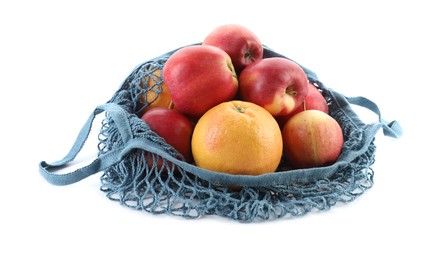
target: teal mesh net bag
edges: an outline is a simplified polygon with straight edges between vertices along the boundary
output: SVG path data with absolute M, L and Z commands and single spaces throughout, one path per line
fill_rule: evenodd
M 40 173 L 47 181 L 55 185 L 69 185 L 97 173 L 101 173 L 101 190 L 109 198 L 127 207 L 155 214 L 167 214 L 190 218 L 197 218 L 208 215 L 218 215 L 242 222 L 247 222 L 302 216 L 314 210 L 327 210 L 339 202 L 349 203 L 372 187 L 374 173 L 372 167 L 375 160 L 376 147 L 374 141 L 376 133 L 382 128 L 385 136 L 397 138 L 401 136 L 402 130 L 397 121 L 387 122 L 382 119 L 378 106 L 370 100 L 363 97 L 349 98 L 325 86 L 312 71 L 303 67 L 309 81 L 319 89 L 328 102 L 330 114 L 341 126 L 344 136 L 344 145 L 340 156 L 334 164 L 323 167 L 290 170 L 283 161 L 275 172 L 257 176 L 233 175 L 202 169 L 184 161 L 182 156 L 155 133 L 139 117 L 150 103 L 143 96 L 149 92 L 158 96 L 161 92 L 162 78 L 154 71 L 161 69 L 174 50 L 137 66 L 107 103 L 97 106 L 82 128 L 70 151 L 63 159 L 49 164 L 43 161 L 39 164 Z M 59 174 L 58 170 L 68 167 L 82 148 L 89 136 L 95 117 L 101 113 L 105 113 L 98 138 L 98 154 L 94 161 L 83 167 L 70 172 Z M 352 105 L 358 105 L 369 109 L 378 115 L 378 122 L 366 125 L 352 109 Z M 285 57 L 264 46 L 264 57 Z M 148 80 L 153 80 L 152 86 L 145 87 Z M 229 187 L 239 185 L 240 189 Z

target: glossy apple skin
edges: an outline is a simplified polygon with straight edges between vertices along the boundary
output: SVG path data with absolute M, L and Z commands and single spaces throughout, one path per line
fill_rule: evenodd
M 208 110 L 212 107 L 220 103 L 231 100 L 237 94 L 238 84 L 238 80 L 230 57 L 226 52 L 214 46 L 198 45 L 194 45 L 181 48 L 171 55 L 165 64 L 163 70 L 163 78 L 169 89 L 175 109 L 193 118 L 199 118 Z
M 328 114 L 329 110 L 328 104 L 326 100 L 322 94 L 317 88 L 316 86 L 309 82 L 308 84 L 308 88 L 309 90 L 307 95 L 302 105 L 297 107 L 292 113 L 291 116 L 295 115 L 296 114 L 305 110 L 318 110 Z
M 329 110 L 328 104 L 326 100 L 319 90 L 312 83 L 308 83 L 308 93 L 303 103 L 294 110 L 288 115 L 276 118 L 278 123 L 282 127 L 287 120 L 294 115 L 305 110 L 319 110 L 323 112 L 328 114 Z
M 203 41 L 203 45 L 209 45 L 218 47 L 225 51 L 231 58 L 236 71 L 239 73 L 248 65 L 263 58 L 263 46 L 257 35 L 247 28 L 243 26 L 235 24 L 227 24 L 218 27 L 211 31 Z
M 239 82 L 240 94 L 243 100 L 255 103 L 263 107 L 267 110 L 275 117 L 289 115 L 295 109 L 302 104 L 308 93 L 307 76 L 301 67 L 294 62 L 285 58 L 274 57 L 260 60 L 249 65 L 243 70 L 239 76 Z
M 343 134 L 340 126 L 335 119 L 323 112 L 318 110 L 306 110 L 295 115 L 288 120 L 282 129 L 283 147 L 285 158 L 291 163 L 294 168 L 304 168 L 319 167 L 329 165 L 335 162 L 338 158 L 341 152 L 343 145 Z
M 194 124 L 184 115 L 173 109 L 161 107 L 156 107 L 147 111 L 142 115 L 141 119 L 148 124 L 152 131 L 153 131 L 160 136 L 170 145 L 176 149 L 184 158 L 188 162 L 192 162 L 193 158 L 191 150 L 191 139 L 194 127 Z

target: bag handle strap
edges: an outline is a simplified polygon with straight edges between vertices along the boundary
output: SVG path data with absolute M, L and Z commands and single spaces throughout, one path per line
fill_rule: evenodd
M 40 174 L 50 183 L 56 185 L 68 185 L 79 181 L 98 172 L 99 172 L 122 160 L 122 159 L 127 152 L 122 149 L 125 147 L 118 148 L 98 157 L 88 165 L 65 174 L 58 174 L 54 172 L 68 167 L 68 164 L 74 160 L 83 147 L 89 136 L 95 117 L 99 114 L 105 111 L 111 115 L 121 135 L 123 142 L 126 143 L 134 137 L 129 124 L 127 112 L 121 107 L 112 103 L 107 103 L 97 107 L 90 116 L 80 131 L 75 142 L 68 153 L 63 159 L 50 163 L 44 161 L 40 162 L 39 167 Z
M 347 97 L 339 93 L 333 92 L 330 88 L 325 87 L 323 83 L 319 81 L 315 73 L 304 68 L 310 83 L 320 85 L 318 86 L 323 86 L 328 90 L 335 99 L 337 103 L 341 106 L 357 105 L 366 108 L 378 115 L 378 123 L 373 125 L 378 128 L 382 127 L 384 135 L 389 137 L 398 138 L 402 136 L 403 132 L 401 127 L 398 122 L 394 120 L 395 121 L 388 122 L 383 119 L 379 108 L 376 103 L 375 103 L 369 99 L 362 96 L 351 97 Z
M 361 96 L 356 96 L 358 97 L 346 97 L 347 101 L 351 104 L 357 105 L 368 109 L 378 115 L 379 122 L 381 125 L 385 136 L 389 136 L 395 138 L 400 138 L 403 133 L 402 129 L 398 122 L 396 121 L 387 122 L 382 118 L 380 110 L 378 106 L 372 101 L 366 98 Z

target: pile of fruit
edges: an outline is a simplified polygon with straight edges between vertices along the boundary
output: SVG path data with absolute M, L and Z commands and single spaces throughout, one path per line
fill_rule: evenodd
M 256 35 L 246 27 L 230 24 L 218 27 L 209 33 L 201 44 L 184 47 L 173 53 L 164 65 L 163 69 L 155 71 L 155 76 L 162 78 L 161 91 L 158 97 L 151 97 L 154 91 L 148 91 L 142 99 L 147 102 L 152 101 L 141 118 L 159 135 L 179 152 L 187 162 L 192 163 L 201 168 L 231 174 L 258 175 L 273 172 L 277 170 L 283 158 L 295 169 L 325 166 L 334 163 L 340 154 L 343 146 L 343 134 L 340 125 L 328 114 L 329 108 L 325 99 L 317 87 L 309 82 L 305 73 L 301 67 L 289 59 L 279 57 L 263 58 L 263 45 Z M 146 87 L 156 87 L 150 78 L 142 83 Z

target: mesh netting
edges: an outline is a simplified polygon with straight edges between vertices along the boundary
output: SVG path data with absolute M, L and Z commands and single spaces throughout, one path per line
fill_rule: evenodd
M 156 154 L 137 149 L 133 150 L 119 163 L 112 166 L 103 173 L 101 190 L 105 192 L 110 199 L 115 200 L 128 207 L 153 213 L 178 215 L 187 218 L 196 218 L 206 215 L 219 215 L 243 222 L 281 218 L 285 216 L 301 216 L 313 210 L 327 210 L 338 202 L 350 202 L 362 194 L 373 185 L 373 171 L 370 166 L 374 163 L 375 149 L 374 140 L 369 144 L 364 144 L 362 127 L 357 126 L 333 99 L 332 93 L 319 81 L 309 78 L 321 92 L 328 102 L 330 115 L 336 119 L 342 127 L 345 141 L 343 152 L 356 149 L 364 145 L 369 145 L 363 153 L 328 177 L 309 182 L 297 182 L 255 187 L 242 185 L 238 188 L 207 181 L 198 174 L 194 174 Z M 139 66 L 131 73 L 109 102 L 115 103 L 123 107 L 129 114 L 129 121 L 135 138 L 143 138 L 154 143 L 174 157 L 183 160 L 182 156 L 149 128 L 139 117 L 149 105 L 144 97 L 149 92 L 160 94 L 162 81 L 156 72 L 161 70 L 169 55 L 163 55 Z M 102 155 L 123 145 L 122 138 L 110 115 L 108 113 L 103 122 L 99 140 L 99 153 Z M 290 171 L 291 167 L 283 159 L 277 171 Z M 153 80 L 153 84 L 148 87 L 148 80 Z

